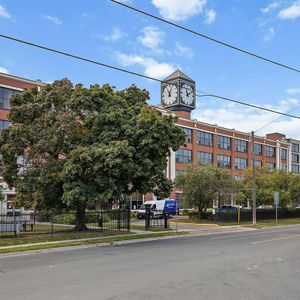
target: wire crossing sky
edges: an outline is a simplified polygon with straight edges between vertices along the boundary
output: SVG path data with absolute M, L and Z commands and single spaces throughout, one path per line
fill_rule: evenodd
M 196 89 L 221 97 L 243 102 L 260 107 L 296 116 L 300 114 L 300 109 L 291 111 L 300 104 L 300 88 L 299 73 L 267 62 L 148 16 L 122 7 L 109 1 L 73 1 L 67 10 L 61 10 L 61 0 L 44 0 L 37 6 L 35 0 L 0 0 L 0 26 L 2 34 L 38 44 L 56 50 L 91 60 L 91 62 L 73 58 L 56 53 L 45 55 L 45 51 L 0 37 L 0 72 L 32 79 L 39 79 L 46 83 L 63 78 L 69 78 L 74 84 L 81 83 L 86 86 L 97 83 L 101 85 L 107 83 L 119 89 L 123 89 L 133 84 L 150 92 L 149 104 L 156 105 L 160 103 L 160 86 L 156 84 L 178 69 L 196 81 Z M 122 0 L 122 2 L 149 14 L 216 40 L 299 70 L 300 43 L 298 38 L 300 25 L 300 5 L 294 0 L 287 1 L 275 0 L 248 1 L 226 0 L 196 0 L 190 1 L 174 0 L 170 1 L 160 0 Z M 192 113 L 192 118 L 204 122 L 248 132 L 272 122 L 269 126 L 260 131 L 262 135 L 271 131 L 284 133 L 288 136 L 300 139 L 300 119 L 287 117 L 274 121 L 274 113 L 261 109 L 254 109 L 247 105 L 241 105 L 233 101 L 227 101 L 197 92 L 199 95 L 196 108 Z M 100 67 L 98 63 L 106 64 L 120 71 Z M 142 76 L 131 76 L 122 69 Z
M 138 73 L 128 70 L 120 68 L 101 62 L 97 61 L 77 55 L 76 55 L 55 49 L 27 41 L 1 34 L 0 33 L 0 37 L 3 38 L 8 39 L 15 42 L 24 44 L 28 46 L 34 47 L 68 57 L 94 64 L 107 68 L 126 73 L 151 80 L 161 83 L 165 81 L 155 78 L 151 77 Z M 262 107 L 245 102 L 229 98 L 206 92 L 200 91 L 203 95 L 194 94 L 198 97 L 208 96 L 235 103 L 253 108 L 262 110 L 273 113 L 282 115 L 283 116 L 287 116 L 293 118 L 300 119 L 300 117 L 282 112 Z
M 292 71 L 300 73 L 300 69 L 295 68 L 279 62 L 246 50 L 230 44 L 217 39 L 206 35 L 191 29 L 159 17 L 142 10 L 140 10 L 134 7 L 124 3 L 114 0 L 108 0 L 114 3 L 127 8 L 131 10 L 147 16 L 157 20 L 163 22 L 187 32 L 195 35 L 199 37 L 204 38 L 208 40 L 223 46 L 230 48 L 234 50 L 253 57 L 264 61 Z

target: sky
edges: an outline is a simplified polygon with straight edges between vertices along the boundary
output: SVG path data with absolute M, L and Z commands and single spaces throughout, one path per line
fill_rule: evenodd
M 178 68 L 196 81 L 197 89 L 278 110 L 300 116 L 300 74 L 259 60 L 222 46 L 127 9 L 108 0 L 29 0 L 25 1 L 13 0 L 0 0 L 0 33 L 29 41 L 126 69 L 156 78 L 163 79 Z M 300 65 L 300 0 L 141 0 L 118 0 L 135 7 L 228 43 L 299 69 Z M 37 49 L 0 38 L 0 72 L 33 79 L 39 79 L 46 83 L 68 77 L 74 84 L 81 83 L 87 86 L 95 83 L 102 84 L 109 83 L 118 89 L 122 89 L 134 84 L 149 91 L 151 96 L 149 103 L 155 105 L 160 104 L 160 83 L 126 74 Z M 197 98 L 197 107 L 192 114 L 192 118 L 209 123 L 246 132 L 255 131 L 279 117 L 277 115 L 252 109 L 209 97 Z M 258 136 L 269 132 L 281 132 L 292 138 L 300 139 L 300 120 L 283 117 L 265 128 L 256 132 Z

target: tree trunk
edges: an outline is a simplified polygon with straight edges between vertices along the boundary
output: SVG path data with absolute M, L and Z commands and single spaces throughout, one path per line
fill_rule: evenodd
M 77 209 L 76 215 L 75 228 L 76 231 L 83 231 L 87 230 L 85 216 L 85 205 L 80 205 L 82 206 L 78 206 Z
M 198 218 L 200 221 L 201 218 L 202 206 L 198 206 Z

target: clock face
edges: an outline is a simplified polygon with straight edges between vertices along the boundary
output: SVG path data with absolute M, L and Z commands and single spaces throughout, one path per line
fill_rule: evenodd
M 169 84 L 163 88 L 162 99 L 164 103 L 164 104 L 169 105 L 174 104 L 177 98 L 178 92 L 178 91 L 177 87 L 173 84 Z
M 187 105 L 192 105 L 194 101 L 195 96 L 193 87 L 191 85 L 187 84 L 183 84 L 181 87 L 181 91 L 180 94 L 182 102 Z

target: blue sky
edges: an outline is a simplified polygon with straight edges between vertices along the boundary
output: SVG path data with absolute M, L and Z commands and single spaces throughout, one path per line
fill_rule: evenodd
M 158 78 L 163 78 L 178 68 L 195 80 L 199 89 L 284 111 L 288 111 L 300 104 L 300 74 L 277 67 L 215 44 L 131 11 L 105 0 L 65 0 L 29 0 L 25 1 L 13 0 L 0 0 L 0 33 L 9 35 L 76 54 Z M 300 0 L 147 0 L 122 0 L 129 4 L 216 38 L 300 69 Z M 0 39 L 0 71 L 46 82 L 66 77 L 76 83 L 80 82 L 86 85 L 97 83 L 109 83 L 121 89 L 134 83 L 140 87 L 149 90 L 151 94 L 151 104 L 160 104 L 160 85 L 154 82 L 39 50 L 23 45 Z M 205 122 L 245 131 L 256 130 L 278 116 L 258 111 L 210 98 L 200 98 L 193 117 Z M 257 132 L 261 135 L 266 132 L 279 131 L 291 137 L 300 138 L 300 121 L 295 119 L 283 118 L 264 130 Z M 292 113 L 300 115 L 300 107 Z

